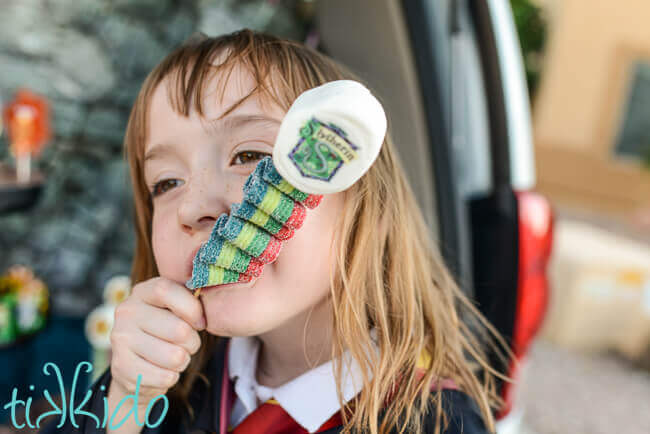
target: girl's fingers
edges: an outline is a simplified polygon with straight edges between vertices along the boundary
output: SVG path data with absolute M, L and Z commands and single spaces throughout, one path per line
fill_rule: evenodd
M 133 352 L 128 350 L 120 352 L 119 356 L 112 364 L 112 374 L 123 386 L 127 390 L 133 394 L 139 375 L 141 375 L 140 384 L 140 389 L 148 395 L 156 391 L 165 391 L 172 387 L 179 380 L 180 373 L 170 370 L 161 368 L 149 362 Z
M 186 288 L 165 278 L 153 278 L 135 285 L 130 296 L 116 307 L 113 326 L 110 337 L 112 354 L 111 371 L 117 385 L 133 394 L 140 375 L 140 394 L 151 397 L 164 393 L 178 381 L 181 372 L 187 368 L 192 354 L 196 352 L 200 346 L 200 337 L 194 328 L 201 329 L 206 328 L 201 302 L 193 297 Z
M 162 278 L 153 278 L 141 285 L 136 285 L 133 289 L 133 294 L 140 298 L 146 303 L 159 307 L 168 309 L 188 323 L 191 324 L 198 330 L 205 328 L 205 321 L 203 313 L 203 308 L 200 300 L 192 295 L 186 288 L 168 279 Z
M 201 340 L 198 332 L 191 327 L 188 323 L 178 317 L 168 310 L 148 305 L 142 305 L 142 318 L 139 325 L 142 331 L 150 335 L 181 346 L 190 354 L 195 354 L 201 346 Z
M 131 342 L 130 349 L 136 354 L 151 363 L 161 368 L 178 372 L 182 372 L 186 368 L 190 361 L 190 355 L 183 347 L 173 344 L 144 332 L 140 331 L 133 338 L 133 342 Z

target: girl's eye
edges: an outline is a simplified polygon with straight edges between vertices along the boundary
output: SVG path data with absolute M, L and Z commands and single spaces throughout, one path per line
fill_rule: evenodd
M 177 185 L 182 181 L 175 179 L 167 179 L 159 181 L 155 184 L 151 193 L 153 197 L 155 197 L 166 192 L 167 191 Z
M 268 156 L 272 154 L 256 151 L 243 151 L 236 154 L 232 161 L 240 160 L 242 164 L 248 164 L 257 160 L 261 160 L 264 156 Z

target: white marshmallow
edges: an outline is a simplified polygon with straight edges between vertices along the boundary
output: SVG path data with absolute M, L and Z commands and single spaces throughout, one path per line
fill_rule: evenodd
M 313 194 L 328 194 L 345 190 L 353 184 L 368 170 L 379 154 L 387 130 L 387 119 L 381 104 L 364 85 L 353 80 L 340 80 L 330 82 L 304 92 L 295 100 L 283 120 L 277 137 L 273 154 L 274 165 L 285 180 L 301 191 Z M 305 128 L 308 124 L 314 128 Z

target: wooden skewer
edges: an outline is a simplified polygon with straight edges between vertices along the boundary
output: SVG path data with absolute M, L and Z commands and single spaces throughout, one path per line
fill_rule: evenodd
M 201 290 L 201 288 L 199 288 L 194 292 L 194 296 L 198 298 L 200 294 Z

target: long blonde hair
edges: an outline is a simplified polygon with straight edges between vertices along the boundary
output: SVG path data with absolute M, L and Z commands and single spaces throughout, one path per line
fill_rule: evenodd
M 336 272 L 330 277 L 334 332 L 332 352 L 340 400 L 344 411 L 345 431 L 385 433 L 395 429 L 400 432 L 419 432 L 424 414 L 434 405 L 437 413 L 436 432 L 446 423 L 439 390 L 431 394 L 429 386 L 435 379 L 450 378 L 476 402 L 489 430 L 494 431 L 493 410 L 502 404 L 496 390 L 495 371 L 489 367 L 483 348 L 489 331 L 499 336 L 464 295 L 447 269 L 419 208 L 391 140 L 388 134 L 379 156 L 367 174 L 345 192 L 345 208 L 335 233 Z M 193 37 L 166 57 L 147 77 L 133 107 L 125 136 L 125 146 L 134 192 L 136 233 L 135 257 L 132 270 L 132 281 L 136 283 L 158 275 L 151 245 L 152 204 L 143 175 L 143 157 L 147 126 L 147 114 L 152 92 L 168 76 L 170 102 L 178 113 L 187 116 L 193 107 L 203 115 L 202 100 L 208 79 L 221 70 L 225 72 L 218 86 L 225 86 L 234 65 L 244 66 L 253 76 L 257 85 L 254 90 L 231 108 L 231 110 L 253 93 L 287 110 L 295 98 L 304 91 L 327 82 L 340 79 L 361 80 L 335 61 L 299 43 L 245 29 L 215 38 Z M 200 372 L 219 338 L 202 331 L 203 345 L 169 395 L 187 405 L 187 397 L 194 382 L 199 378 L 208 381 Z M 347 349 L 362 367 L 364 386 L 363 391 L 346 406 L 341 393 L 342 366 L 339 357 Z M 375 329 L 379 353 L 365 351 Z M 472 330 L 460 317 L 461 308 L 474 319 Z M 213 64 L 218 55 L 226 58 L 220 64 Z

